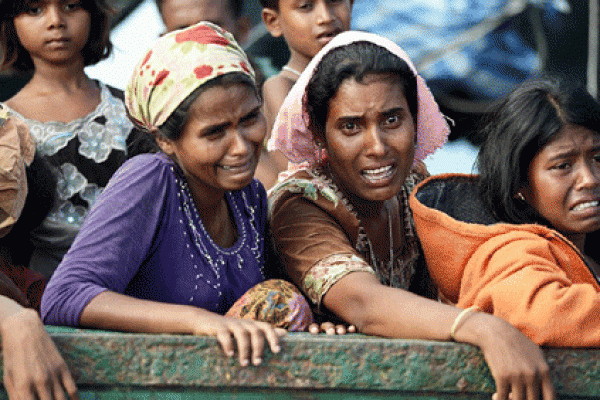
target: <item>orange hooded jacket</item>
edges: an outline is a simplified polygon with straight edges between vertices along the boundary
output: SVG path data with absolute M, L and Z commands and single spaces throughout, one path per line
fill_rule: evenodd
M 430 177 L 416 187 L 410 198 L 410 205 L 413 212 L 416 228 L 431 276 L 438 288 L 440 297 L 462 308 L 478 306 L 480 310 L 496 315 L 510 322 L 538 344 L 561 347 L 600 347 L 600 286 L 597 278 L 587 265 L 578 249 L 558 232 L 541 225 L 498 223 L 484 207 L 477 193 L 476 176 L 449 174 Z

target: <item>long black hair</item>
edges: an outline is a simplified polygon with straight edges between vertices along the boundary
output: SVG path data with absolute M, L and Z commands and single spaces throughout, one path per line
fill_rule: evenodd
M 578 125 L 600 134 L 600 104 L 581 86 L 553 76 L 544 76 L 526 81 L 495 105 L 489 114 L 486 125 L 483 129 L 484 141 L 480 149 L 477 162 L 480 175 L 480 194 L 485 205 L 500 221 L 515 223 L 543 222 L 537 212 L 516 197 L 518 193 L 527 183 L 529 167 L 533 159 L 545 145 L 554 140 L 562 129 L 568 125 Z

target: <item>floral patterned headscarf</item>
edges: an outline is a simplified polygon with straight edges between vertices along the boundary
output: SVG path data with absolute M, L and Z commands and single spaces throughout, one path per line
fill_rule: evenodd
M 196 89 L 220 75 L 233 72 L 239 72 L 247 75 L 255 82 L 255 75 L 246 55 L 230 33 L 209 22 L 201 22 L 187 28 L 171 32 L 159 38 L 135 68 L 125 92 L 125 101 L 130 117 L 141 127 L 151 132 L 156 131 L 182 102 Z
M 17 221 L 24 207 L 28 190 L 26 172 L 25 168 L 33 161 L 35 150 L 35 143 L 26 124 L 8 113 L 7 109 L 0 105 L 0 230 L 0 237 L 5 236 Z
M 268 150 L 280 150 L 290 161 L 288 172 L 305 167 L 314 167 L 327 158 L 326 150 L 318 147 L 308 126 L 308 116 L 304 107 L 304 97 L 307 85 L 317 66 L 325 55 L 336 48 L 360 41 L 370 42 L 383 47 L 406 62 L 417 78 L 417 96 L 418 108 L 416 132 L 417 136 L 417 142 L 414 159 L 415 163 L 423 160 L 446 142 L 450 131 L 446 119 L 440 110 L 424 80 L 417 72 L 412 62 L 406 53 L 394 42 L 375 34 L 356 31 L 346 31 L 338 35 L 332 40 L 312 59 L 286 97 L 278 114 L 268 144 Z

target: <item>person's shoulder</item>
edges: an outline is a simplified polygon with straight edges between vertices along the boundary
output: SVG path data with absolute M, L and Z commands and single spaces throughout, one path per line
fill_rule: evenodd
M 269 78 L 264 84 L 262 90 L 264 101 L 264 111 L 267 121 L 269 129 L 273 126 L 276 117 L 287 95 L 293 86 L 295 82 L 284 76 L 280 73 Z
M 344 198 L 332 182 L 317 170 L 305 169 L 301 169 L 291 174 L 290 174 L 269 191 L 269 203 L 273 208 L 287 200 L 294 198 L 312 203 L 317 204 L 324 208 L 329 210 L 337 208 L 342 203 L 344 203 Z
M 17 110 L 25 111 L 29 110 L 32 99 L 30 92 L 27 87 L 24 87 L 10 98 L 6 100 L 2 103 L 7 110 L 8 108 L 9 114 L 15 115 L 23 119 L 26 119 Z
M 149 153 L 138 155 L 129 159 L 118 169 L 110 180 L 107 187 L 116 185 L 125 184 L 128 186 L 133 186 L 143 182 L 152 185 L 151 181 L 156 185 L 161 185 L 165 180 L 174 175 L 175 166 L 172 160 L 161 153 Z
M 263 92 L 265 96 L 273 97 L 276 96 L 278 97 L 282 95 L 283 99 L 291 89 L 295 82 L 287 77 L 280 73 L 270 77 L 266 80 L 263 86 Z

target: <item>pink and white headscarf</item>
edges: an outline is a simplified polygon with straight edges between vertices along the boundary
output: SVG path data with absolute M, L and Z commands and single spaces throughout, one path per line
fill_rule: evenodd
M 339 34 L 332 40 L 312 59 L 286 97 L 278 114 L 267 147 L 270 151 L 279 150 L 291 161 L 287 172 L 306 167 L 314 167 L 327 157 L 326 150 L 318 147 L 308 126 L 308 116 L 303 105 L 307 85 L 317 66 L 325 55 L 336 48 L 360 41 L 370 42 L 383 47 L 406 62 L 417 78 L 417 96 L 418 108 L 416 132 L 417 136 L 417 142 L 414 159 L 415 163 L 423 160 L 446 142 L 450 131 L 447 121 L 433 97 L 424 80 L 417 72 L 412 62 L 406 53 L 395 43 L 385 38 L 375 34 L 356 31 L 348 31 Z

